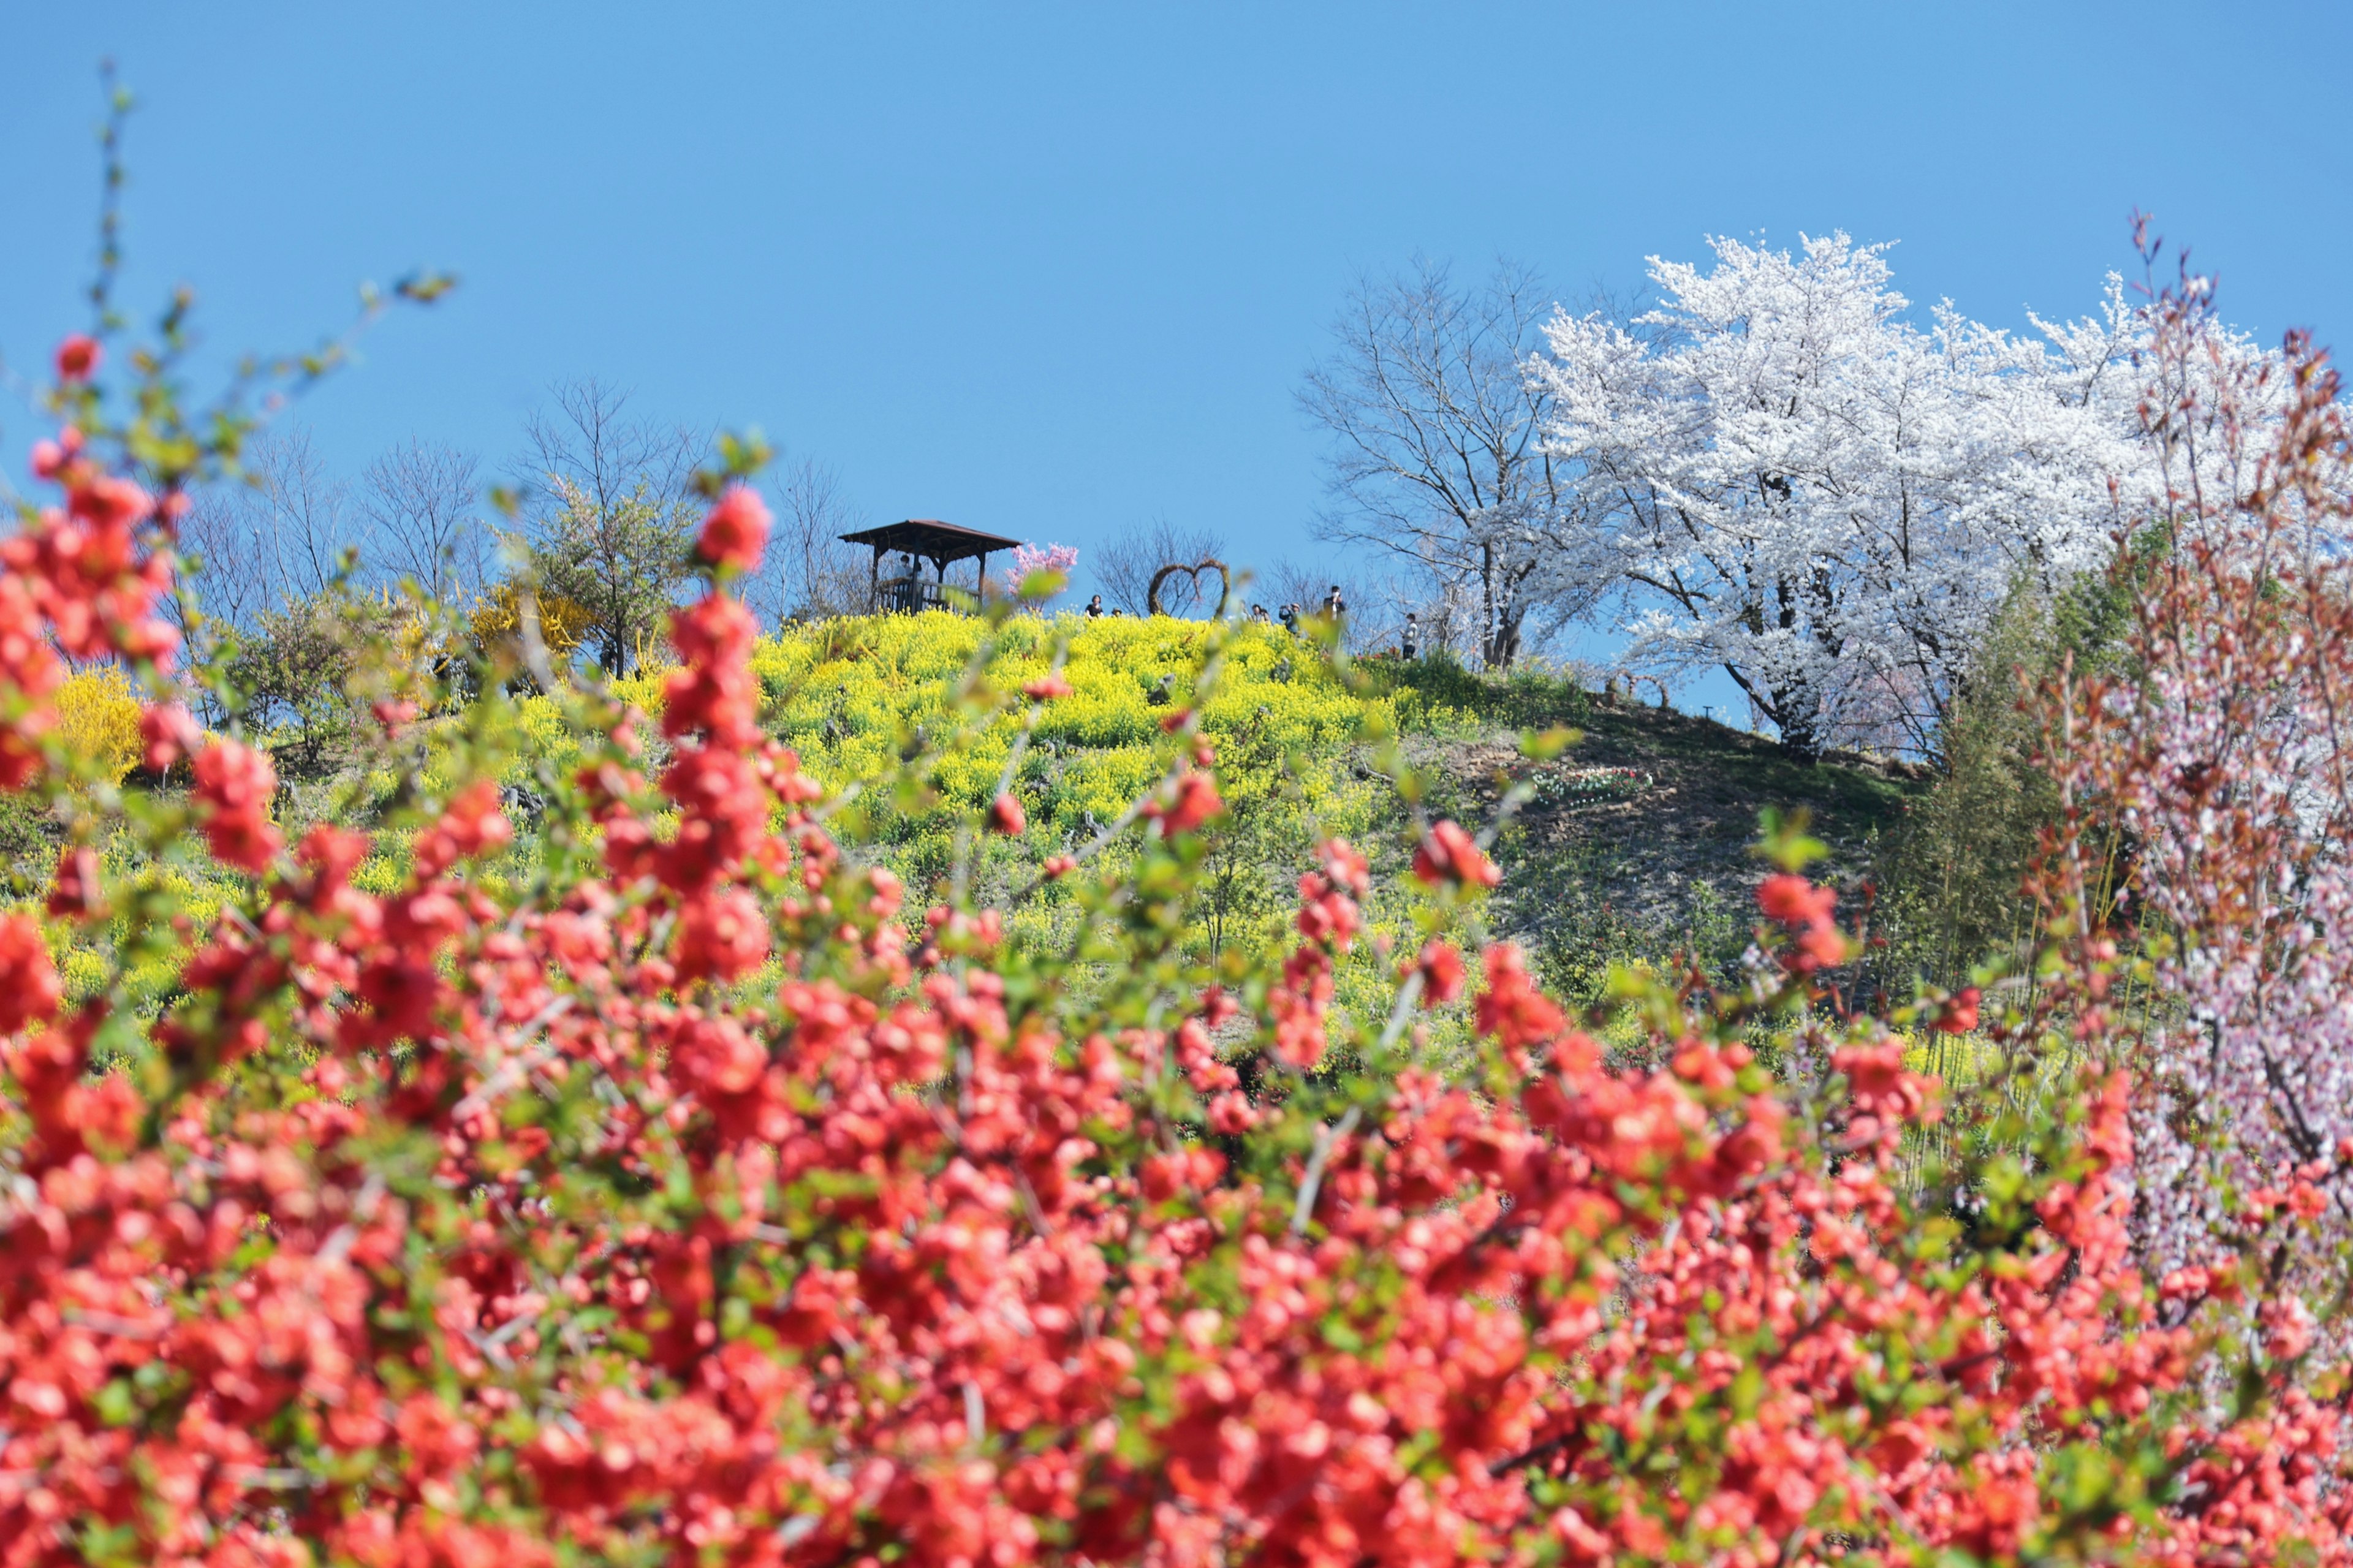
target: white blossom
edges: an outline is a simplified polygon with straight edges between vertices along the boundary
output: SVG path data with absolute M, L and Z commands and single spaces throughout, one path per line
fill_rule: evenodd
M 1890 287 L 1885 246 L 1856 246 L 1843 233 L 1804 241 L 1800 256 L 1716 238 L 1712 269 L 1652 259 L 1663 303 L 1628 331 L 1598 316 L 1556 315 L 1527 372 L 1545 395 L 1546 450 L 1574 472 L 1590 545 L 1561 553 L 1546 585 L 1565 600 L 1614 593 L 1633 635 L 1629 662 L 1671 674 L 1721 665 L 1792 745 L 1810 752 L 1856 741 L 1933 750 L 1937 723 L 1989 617 L 2021 578 L 2050 584 L 2100 565 L 2122 515 L 2111 483 L 2147 470 L 2137 409 L 2142 377 L 2131 361 L 2143 329 L 2113 277 L 2100 316 L 2012 335 L 1938 306 L 1926 330 L 1907 319 L 1908 301 Z

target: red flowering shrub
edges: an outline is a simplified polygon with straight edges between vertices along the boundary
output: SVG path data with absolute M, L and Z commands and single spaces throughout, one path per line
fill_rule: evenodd
M 2208 1398 L 2200 1303 L 2246 1285 L 2243 1270 L 2147 1287 L 2130 1258 L 2128 1084 L 2101 1073 L 1971 1164 L 1900 1182 L 1906 1130 L 1940 1113 L 1886 1021 L 1835 1014 L 1812 976 L 1847 940 L 1794 864 L 1768 886 L 1759 967 L 1730 994 L 1628 981 L 1658 1068 L 1617 1068 L 1504 946 L 1485 952 L 1472 1061 L 1447 1079 L 1423 1057 L 1414 1002 L 1447 1003 L 1463 983 L 1458 890 L 1498 879 L 1471 834 L 1440 822 L 1412 847 L 1429 931 L 1385 1021 L 1335 1008 L 1335 962 L 1362 937 L 1366 858 L 1335 843 L 1301 882 L 1296 945 L 1275 963 L 1189 958 L 1185 913 L 1220 801 L 1208 756 L 1181 722 L 1121 873 L 1060 861 L 1084 928 L 1069 948 L 1009 942 L 997 911 L 950 904 L 913 916 L 785 749 L 759 731 L 744 612 L 718 588 L 674 617 L 665 766 L 649 781 L 633 716 L 592 691 L 565 699 L 603 737 L 546 812 L 525 876 L 475 874 L 513 836 L 486 772 L 502 702 L 494 682 L 448 719 L 455 782 L 403 807 L 409 869 L 385 891 L 354 885 L 367 835 L 322 825 L 287 848 L 270 820 L 267 759 L 228 738 L 198 749 L 189 806 L 134 791 L 110 810 L 159 867 L 208 848 L 250 876 L 244 897 L 200 921 L 153 876 L 77 861 L 58 940 L 111 908 L 107 982 L 69 1005 L 34 921 L 1 921 L 0 1564 L 1092 1563 L 1967 1561 L 2344 1562 L 2347 1495 L 2334 1476 L 2342 1390 L 2302 1375 L 2310 1317 L 2283 1300 L 2228 1401 Z M 98 464 L 96 420 L 0 574 L 15 620 L 0 688 L 15 786 L 49 789 L 76 765 L 41 723 L 56 646 L 113 651 L 170 700 L 151 610 L 171 564 L 169 510 Z M 121 965 L 167 952 L 180 984 L 158 1013 L 129 1007 Z M 1757 1038 L 1820 1069 L 1776 1079 L 1751 1051 Z M 739 518 L 707 558 L 746 565 Z M 971 687 L 975 720 L 1013 699 Z

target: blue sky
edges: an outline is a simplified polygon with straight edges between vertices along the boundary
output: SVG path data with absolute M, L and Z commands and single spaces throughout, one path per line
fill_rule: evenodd
M 1222 531 L 1242 560 L 1312 559 L 1321 446 L 1292 396 L 1350 281 L 1428 253 L 1475 269 L 1499 251 L 1541 266 L 1563 297 L 1640 283 L 1645 254 L 1695 257 L 1707 232 L 1894 239 L 1897 285 L 2000 323 L 2092 308 L 2105 270 L 2129 265 L 2126 214 L 2137 204 L 2222 277 L 2228 314 L 2269 338 L 2295 323 L 2339 338 L 2353 327 L 2353 191 L 2341 84 L 2353 7 L 2316 5 L 840 5 L 126 3 L 15 8 L 0 65 L 0 356 L 26 365 L 79 321 L 95 189 L 96 61 L 111 54 L 144 104 L 132 130 L 127 300 L 145 308 L 176 279 L 198 289 L 206 338 L 222 350 L 300 344 L 348 317 L 354 284 L 429 263 L 466 280 L 444 306 L 387 323 L 365 346 L 365 362 L 301 410 L 326 455 L 347 469 L 412 433 L 503 459 L 550 381 L 591 372 L 629 386 L 648 414 L 761 427 L 792 454 L 827 460 L 875 520 L 924 514 L 1081 548 L 1154 515 Z M 20 452 L 32 421 L 19 396 L 0 399 L 0 450 Z

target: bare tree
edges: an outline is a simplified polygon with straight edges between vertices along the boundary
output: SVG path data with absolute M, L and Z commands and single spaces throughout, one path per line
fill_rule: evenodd
M 476 460 L 450 447 L 413 438 L 379 457 L 367 469 L 359 486 L 358 510 L 371 526 L 374 566 L 388 577 L 411 579 L 436 601 L 452 604 L 469 603 L 482 592 L 494 561 L 494 537 L 477 510 L 480 498 Z
M 1321 561 L 1310 566 L 1282 558 L 1253 580 L 1247 595 L 1251 603 L 1265 605 L 1271 617 L 1279 618 L 1282 605 L 1295 605 L 1302 618 L 1324 612 L 1333 588 L 1338 587 L 1345 611 L 1342 620 L 1343 645 L 1353 650 L 1369 649 L 1394 640 L 1406 609 L 1418 607 L 1419 603 L 1397 584 L 1378 581 L 1353 562 L 1338 565 Z
M 190 600 L 201 605 L 205 616 L 237 627 L 249 626 L 258 614 L 272 605 L 270 575 L 257 523 L 257 510 L 239 490 L 216 486 L 198 492 L 179 528 L 179 544 L 188 567 L 176 581 L 172 614 L 184 635 L 189 633 Z
M 1092 553 L 1092 569 L 1104 595 L 1118 607 L 1134 616 L 1147 614 L 1150 581 L 1164 565 L 1194 566 L 1205 560 L 1225 558 L 1226 543 L 1223 537 L 1207 529 L 1180 527 L 1164 517 L 1128 528 Z M 1219 584 L 1214 570 L 1197 578 L 1179 574 L 1162 586 L 1162 607 L 1176 615 L 1213 609 Z
M 1523 373 L 1551 308 L 1541 280 L 1533 270 L 1498 260 L 1488 281 L 1474 289 L 1459 287 L 1445 265 L 1419 260 L 1406 275 L 1359 282 L 1335 322 L 1335 350 L 1310 370 L 1299 398 L 1303 412 L 1335 438 L 1329 464 L 1333 504 L 1318 521 L 1321 538 L 1383 552 L 1428 585 L 1428 599 L 1449 605 L 1456 621 L 1466 595 L 1475 599 L 1477 625 L 1470 640 L 1486 668 L 1507 668 L 1521 651 L 1537 610 L 1563 618 L 1589 606 L 1537 604 L 1530 589 L 1561 552 L 1588 548 L 1571 475 L 1557 471 L 1540 443 L 1547 395 Z
M 586 611 L 602 665 L 609 673 L 624 673 L 656 632 L 686 575 L 695 513 L 691 480 L 708 441 L 695 431 L 638 420 L 627 415 L 628 394 L 590 377 L 554 387 L 553 409 L 533 416 L 526 426 L 526 451 L 517 466 L 532 494 L 529 523 L 534 560 L 544 587 L 576 602 Z
M 359 563 L 362 543 L 354 528 L 346 484 L 329 476 L 305 428 L 293 426 L 272 429 L 248 445 L 244 458 L 247 483 L 238 496 L 260 564 L 267 598 L 283 604 L 328 591 Z
M 813 459 L 804 458 L 785 472 L 776 487 L 776 523 L 766 564 L 759 577 L 745 586 L 745 602 L 768 620 L 813 620 L 862 612 L 867 606 L 871 564 L 864 553 L 839 542 L 839 534 L 856 531 L 865 521 L 843 493 L 837 472 Z
M 194 592 L 206 616 L 248 630 L 259 615 L 287 602 L 324 591 L 343 575 L 347 551 L 355 557 L 359 543 L 351 528 L 344 487 L 328 478 L 307 434 L 298 428 L 258 436 L 246 448 L 243 477 L 198 492 L 179 531 L 182 552 L 195 560 Z M 185 598 L 175 601 L 174 613 L 185 619 Z

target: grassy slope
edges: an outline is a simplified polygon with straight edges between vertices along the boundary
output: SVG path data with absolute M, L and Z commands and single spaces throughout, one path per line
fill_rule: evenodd
M 1366 667 L 1373 689 L 1355 695 L 1290 638 L 1271 628 L 1244 628 L 1231 646 L 1225 686 L 1204 715 L 1228 769 L 1226 791 L 1238 810 L 1222 833 L 1239 861 L 1235 914 L 1262 940 L 1286 941 L 1292 885 L 1320 832 L 1343 832 L 1364 842 L 1391 876 L 1402 875 L 1401 809 L 1375 773 L 1359 729 L 1377 709 L 1402 730 L 1407 752 L 1432 787 L 1430 806 L 1477 826 L 1491 816 L 1505 769 L 1521 770 L 1518 732 L 1568 722 L 1586 736 L 1551 772 L 1603 766 L 1636 769 L 1650 781 L 1633 798 L 1534 803 L 1495 847 L 1506 878 L 1490 909 L 1490 931 L 1525 943 L 1548 978 L 1572 998 L 1590 1000 L 1609 963 L 1693 951 L 1718 971 L 1735 960 L 1750 934 L 1757 816 L 1766 806 L 1805 806 L 1834 852 L 1832 874 L 1860 873 L 1914 786 L 1902 773 L 1852 758 L 1805 766 L 1766 740 L 1666 710 L 1611 703 L 1536 675 L 1493 682 L 1439 662 Z M 1078 693 L 1054 706 L 1015 783 L 1032 821 L 1024 840 L 981 844 L 983 891 L 1027 879 L 1038 857 L 1079 845 L 1165 767 L 1169 744 L 1158 721 L 1189 698 L 1190 670 L 1207 628 L 1195 622 L 1067 620 L 1010 626 L 996 676 L 1008 685 L 1041 672 L 1053 634 L 1074 637 L 1069 676 Z M 754 662 L 769 696 L 767 720 L 819 776 L 839 784 L 885 768 L 917 726 L 936 726 L 981 627 L 962 616 L 930 616 L 843 621 L 762 642 Z M 1000 723 L 933 773 L 934 808 L 885 808 L 881 852 L 925 899 L 949 870 L 953 824 L 986 803 L 1002 770 L 1011 728 Z M 290 832 L 323 815 L 377 828 L 377 853 L 359 879 L 380 891 L 398 881 L 408 837 L 373 809 L 393 781 L 358 758 L 290 789 L 280 816 Z M 547 788 L 572 771 L 575 742 L 553 704 L 534 698 L 518 705 L 512 780 Z M 57 852 L 55 824 L 28 822 L 0 845 L 22 899 L 44 887 Z M 632 700 L 658 707 L 660 679 L 623 681 Z M 96 953 L 68 955 L 69 980 L 87 985 Z M 520 844 L 510 864 L 481 868 L 491 877 L 517 871 L 532 851 Z
M 1630 798 L 1529 805 L 1496 847 L 1506 875 L 1492 912 L 1493 929 L 1527 945 L 1550 980 L 1580 999 L 1593 995 L 1609 960 L 1660 958 L 1678 949 L 1690 950 L 1720 973 L 1738 957 L 1754 922 L 1751 891 L 1763 870 L 1751 853 L 1764 808 L 1804 808 L 1832 855 L 1823 873 L 1834 879 L 1859 879 L 1922 782 L 1911 770 L 1845 754 L 1809 766 L 1766 738 L 1668 710 L 1563 696 L 1548 713 L 1542 700 L 1515 702 L 1514 725 L 1571 722 L 1585 735 L 1554 770 L 1603 766 L 1635 769 L 1652 781 Z M 1519 765 L 1512 732 L 1499 725 L 1474 738 L 1424 742 L 1419 761 L 1440 774 L 1465 816 L 1492 810 L 1506 771 Z

